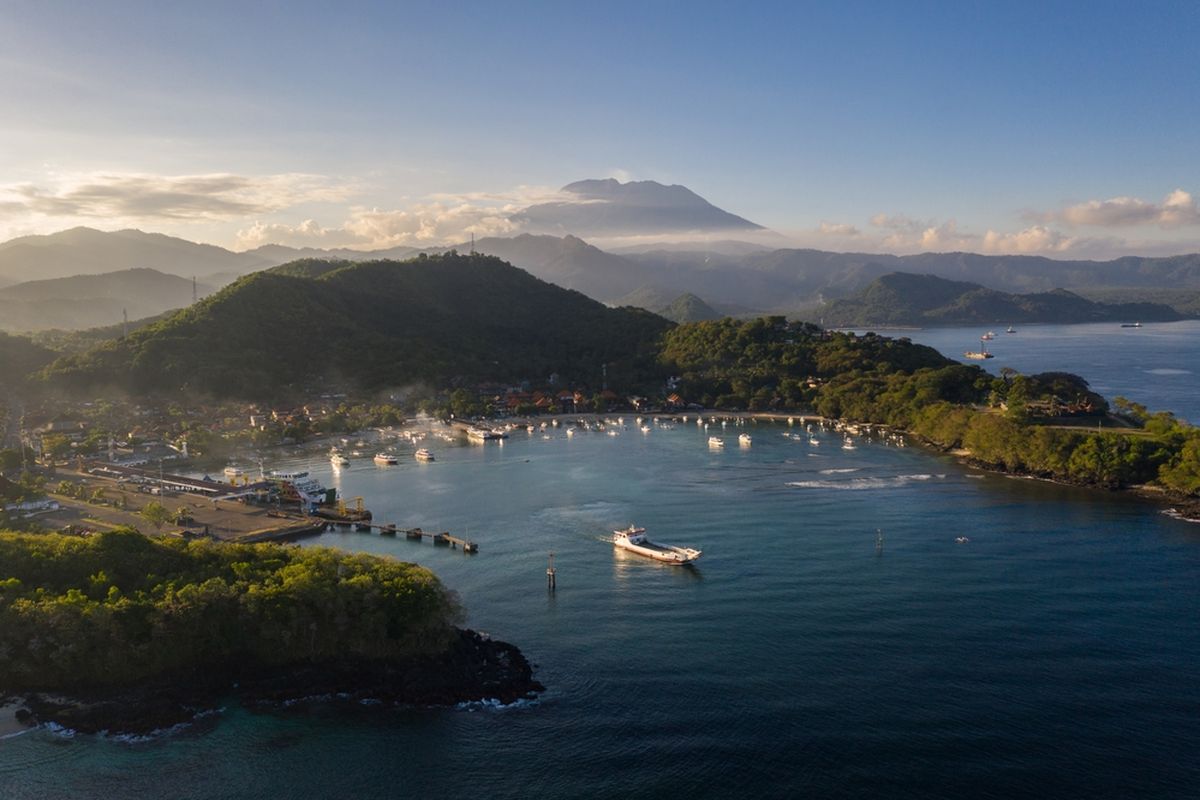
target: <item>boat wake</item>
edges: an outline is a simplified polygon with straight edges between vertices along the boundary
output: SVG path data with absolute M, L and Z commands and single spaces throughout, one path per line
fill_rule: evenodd
M 873 477 L 855 478 L 848 481 L 824 480 L 798 481 L 788 482 L 786 485 L 798 488 L 811 489 L 827 489 L 843 491 L 851 491 L 874 490 L 900 487 L 915 482 L 945 479 L 945 474 L 913 474 L 888 477 Z
M 833 474 L 841 474 L 859 472 L 863 468 L 831 468 L 829 469 L 825 469 L 818 471 L 822 474 L 828 475 Z

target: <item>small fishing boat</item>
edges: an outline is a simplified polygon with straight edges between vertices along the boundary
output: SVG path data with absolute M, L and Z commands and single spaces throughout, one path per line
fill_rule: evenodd
M 613 543 L 616 547 L 663 562 L 680 565 L 692 563 L 702 555 L 702 551 L 694 549 L 660 544 L 650 541 L 646 536 L 645 528 L 637 527 L 631 524 L 625 529 L 614 530 Z

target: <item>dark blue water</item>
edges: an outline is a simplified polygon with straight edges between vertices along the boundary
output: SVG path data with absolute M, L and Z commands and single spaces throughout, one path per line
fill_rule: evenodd
M 1147 406 L 1151 411 L 1168 410 L 1195 424 L 1200 422 L 1200 321 L 1192 320 L 1170 323 L 1145 323 L 1142 328 L 1122 328 L 1112 323 L 1077 325 L 1020 325 L 1015 334 L 1005 334 L 1005 325 L 991 328 L 997 338 L 985 344 L 995 357 L 985 362 L 974 362 L 994 373 L 1007 366 L 1026 374 L 1048 371 L 1075 372 L 1089 381 L 1093 389 L 1110 400 L 1120 395 Z M 876 330 L 883 335 L 904 336 L 936 348 L 946 356 L 962 360 L 963 351 L 979 349 L 981 334 L 990 329 L 984 326 L 957 328 L 934 328 L 918 330 Z
M 334 532 L 309 543 L 387 554 L 428 565 L 463 596 L 472 626 L 521 645 L 549 689 L 538 705 L 501 710 L 349 710 L 320 705 L 260 716 L 234 708 L 181 732 L 138 743 L 36 731 L 0 741 L 0 798 L 653 797 L 1195 797 L 1200 768 L 1200 527 L 1169 518 L 1135 499 L 981 474 L 917 449 L 861 441 L 850 451 L 828 433 L 819 447 L 781 436 L 787 425 L 766 423 L 725 431 L 725 451 L 709 451 L 706 432 L 692 424 L 641 434 L 629 418 L 619 436 L 518 434 L 502 445 L 453 445 L 427 438 L 439 461 L 379 469 L 363 459 L 335 477 L 322 456 L 296 457 L 284 465 L 308 465 L 348 496 L 363 495 L 380 520 L 465 533 L 482 545 L 477 557 L 408 540 Z M 696 569 L 671 568 L 614 550 L 605 537 L 632 520 L 666 542 L 703 548 L 705 555 Z M 548 552 L 555 551 L 560 583 L 555 596 L 545 591 Z M 755 437 L 749 450 L 735 444 L 742 429 Z

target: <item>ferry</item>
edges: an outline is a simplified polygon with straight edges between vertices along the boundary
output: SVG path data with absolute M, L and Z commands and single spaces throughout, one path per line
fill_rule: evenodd
M 719 437 L 714 436 L 708 438 L 708 445 L 713 448 L 724 448 L 724 441 Z
M 330 458 L 331 465 L 335 468 L 347 466 L 350 464 L 350 460 L 344 455 L 336 451 L 331 453 Z
M 429 450 L 425 448 L 416 449 L 414 456 L 419 461 L 431 462 L 435 460 L 433 453 Z
M 752 437 L 748 434 L 743 433 L 739 435 L 739 445 L 743 447 L 750 447 L 752 444 Z
M 269 475 L 269 479 L 278 485 L 285 500 L 300 502 L 307 506 L 313 506 L 331 503 L 333 491 L 326 488 L 306 471 L 272 471 Z
M 645 528 L 636 527 L 632 524 L 624 529 L 614 530 L 613 542 L 615 546 L 662 562 L 680 565 L 688 564 L 696 560 L 702 555 L 702 551 L 689 548 L 658 544 L 651 541 L 645 536 Z
M 480 441 L 493 440 L 508 438 L 507 432 L 492 429 L 476 427 L 471 427 L 467 429 L 467 435 L 469 439 Z
M 381 465 L 394 465 L 398 464 L 398 457 L 391 453 L 379 453 L 374 456 L 374 463 Z

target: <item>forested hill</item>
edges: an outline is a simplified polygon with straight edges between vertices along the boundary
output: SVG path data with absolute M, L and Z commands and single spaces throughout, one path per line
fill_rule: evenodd
M 626 308 L 610 309 L 581 294 L 546 283 L 494 257 L 452 253 L 403 261 L 377 261 L 361 263 L 308 261 L 278 271 L 252 274 L 191 307 L 116 341 L 54 363 L 42 376 L 54 387 L 91 390 L 107 385 L 134 392 L 182 390 L 249 399 L 280 397 L 294 390 L 310 392 L 329 380 L 363 389 L 399 387 L 425 381 L 435 385 L 488 380 L 545 380 L 554 372 L 567 382 L 599 383 L 602 365 L 607 364 L 609 383 L 628 384 L 653 373 L 658 340 L 672 323 L 647 312 Z
M 0 332 L 0 395 L 8 388 L 23 381 L 25 375 L 51 362 L 54 357 L 54 353 L 25 337 L 11 335 Z
M 1046 322 L 1059 323 L 1145 321 L 1170 321 L 1180 319 L 1181 315 L 1168 306 L 1154 303 L 1097 303 L 1062 289 L 1028 294 L 1011 294 L 985 288 L 977 284 L 950 280 L 932 275 L 917 275 L 898 271 L 878 278 L 853 297 L 828 304 L 818 312 L 825 325 L 836 327 L 883 325 L 921 326 L 932 325 L 1031 323 Z

